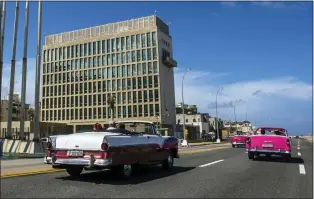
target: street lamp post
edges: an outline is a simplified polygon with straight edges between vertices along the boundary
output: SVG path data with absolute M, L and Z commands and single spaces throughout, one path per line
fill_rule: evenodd
M 236 108 L 235 110 L 236 106 L 236 102 L 235 100 L 234 107 L 234 113 L 235 121 L 236 129 L 236 134 L 238 130 L 237 120 L 236 115 Z
M 220 143 L 219 132 L 218 117 L 218 96 L 219 92 L 224 88 L 222 87 L 220 87 L 217 92 L 216 95 L 216 124 L 217 138 L 216 142 L 219 143 Z
M 187 68 L 189 69 L 186 69 L 182 79 L 182 106 L 183 122 L 183 133 L 184 141 L 186 141 L 185 128 L 185 117 L 184 102 L 184 80 L 186 73 L 190 71 L 191 69 L 192 68 Z

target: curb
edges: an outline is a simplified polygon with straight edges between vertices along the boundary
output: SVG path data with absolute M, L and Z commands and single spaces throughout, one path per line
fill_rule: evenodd
M 57 172 L 66 171 L 63 169 L 42 169 L 40 170 L 35 170 L 27 172 L 15 172 L 1 173 L 1 179 L 15 177 L 25 176 L 32 175 L 45 174 L 49 173 L 53 173 Z
M 33 171 L 23 172 L 13 172 L 1 173 L 1 179 L 16 177 L 28 176 L 33 175 L 46 174 L 51 173 L 62 172 L 66 170 L 64 169 L 55 169 L 50 168 L 50 169 L 32 170 Z M 221 147 L 204 149 L 200 149 L 189 151 L 184 151 L 179 153 L 179 155 L 188 155 L 205 152 L 213 151 L 230 148 L 229 146 L 223 146 Z

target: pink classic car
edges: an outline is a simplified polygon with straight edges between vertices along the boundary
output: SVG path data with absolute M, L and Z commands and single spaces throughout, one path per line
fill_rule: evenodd
M 246 142 L 246 141 L 248 137 L 247 135 L 236 135 L 232 137 L 231 143 L 233 148 L 237 147 L 241 146 L 239 145 L 245 146 Z
M 246 144 L 246 148 L 248 153 L 248 158 L 253 160 L 255 156 L 260 156 L 258 155 L 263 154 L 267 156 L 267 157 L 271 157 L 271 155 L 281 155 L 281 156 L 290 160 L 291 158 L 291 141 L 286 130 L 282 128 L 266 127 L 261 127 L 257 129 L 257 131 L 256 135 L 251 135 L 251 136 L 247 138 Z

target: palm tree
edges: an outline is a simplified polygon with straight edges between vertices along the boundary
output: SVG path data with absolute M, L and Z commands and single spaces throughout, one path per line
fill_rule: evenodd
M 33 120 L 34 116 L 34 110 L 35 109 L 31 108 L 28 110 L 28 114 L 31 121 Z
M 109 107 L 111 111 L 111 119 L 113 122 L 113 113 L 115 108 L 116 98 L 114 96 L 110 96 L 107 101 L 107 102 L 109 105 Z

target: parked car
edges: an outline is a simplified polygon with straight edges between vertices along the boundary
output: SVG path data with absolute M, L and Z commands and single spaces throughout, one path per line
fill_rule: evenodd
M 155 127 L 152 122 L 138 121 L 120 121 L 118 125 L 124 124 L 124 128 L 110 129 L 93 132 L 86 132 L 78 133 L 57 137 L 55 148 L 49 141 L 47 145 L 49 150 L 53 150 L 54 154 L 52 157 L 52 165 L 58 164 L 60 168 L 64 168 L 70 176 L 79 176 L 83 170 L 100 170 L 108 168 L 116 172 L 123 178 L 127 179 L 127 178 L 131 177 L 135 166 L 144 166 L 162 164 L 163 169 L 170 170 L 173 168 L 174 158 L 179 158 L 178 149 L 178 139 L 170 136 L 162 136 L 158 135 Z
M 290 159 L 291 159 L 291 140 L 289 139 L 287 130 L 282 128 L 266 127 L 261 127 L 257 129 L 257 135 L 251 135 L 251 136 L 247 138 L 246 147 L 248 154 L 248 158 L 250 159 L 254 159 L 256 155 L 257 156 L 261 155 L 262 154 L 267 155 L 265 156 L 270 157 L 273 155 L 279 155 L 285 158 Z
M 241 146 L 245 146 L 246 145 L 246 141 L 248 137 L 249 136 L 241 134 L 239 135 L 234 135 L 231 140 L 231 143 L 233 148 Z

